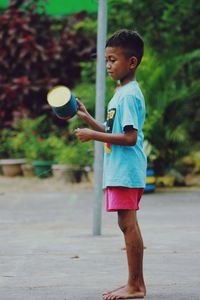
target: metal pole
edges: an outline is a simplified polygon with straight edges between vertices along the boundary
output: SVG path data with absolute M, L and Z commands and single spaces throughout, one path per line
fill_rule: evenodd
M 98 0 L 98 23 L 97 46 L 97 57 L 96 80 L 96 119 L 101 122 L 104 123 L 105 105 L 105 48 L 107 28 L 107 0 Z M 102 203 L 103 194 L 102 187 L 103 161 L 103 144 L 99 142 L 95 142 L 95 151 L 94 174 L 94 193 L 95 197 L 94 201 L 93 222 L 93 235 L 101 235 L 101 225 Z

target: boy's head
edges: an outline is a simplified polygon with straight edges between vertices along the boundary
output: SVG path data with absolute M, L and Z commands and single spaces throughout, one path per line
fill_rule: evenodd
M 124 29 L 115 33 L 107 40 L 106 45 L 106 65 L 108 73 L 111 77 L 111 78 L 115 80 L 119 80 L 122 85 L 127 83 L 130 81 L 134 80 L 135 72 L 137 68 L 141 61 L 143 55 L 144 49 L 144 44 L 142 39 L 139 34 L 135 31 Z
M 109 47 L 116 48 L 120 48 L 124 54 L 128 57 L 132 57 L 133 56 L 137 58 L 137 66 L 139 65 L 142 59 L 144 51 L 144 44 L 143 40 L 139 34 L 135 31 L 126 29 L 123 29 L 116 32 L 107 40 L 106 44 L 106 48 Z

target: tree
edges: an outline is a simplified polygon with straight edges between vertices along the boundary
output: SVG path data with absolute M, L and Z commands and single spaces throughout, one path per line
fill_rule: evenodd
M 200 113 L 199 90 L 200 83 L 199 79 L 200 61 L 200 41 L 197 37 L 200 30 L 199 18 L 200 10 L 200 3 L 195 0 L 189 1 L 185 0 L 149 1 L 144 0 L 138 1 L 134 0 L 114 1 L 110 1 L 110 16 L 108 24 L 110 34 L 123 27 L 138 30 L 144 38 L 145 42 L 145 55 L 138 71 L 137 78 L 141 85 L 144 92 L 147 106 L 147 116 L 145 126 L 145 136 L 153 145 L 158 150 L 159 158 L 165 168 L 172 164 L 182 155 L 190 151 L 189 143 L 194 147 L 199 137 L 199 119 Z
M 80 35 L 72 29 L 75 23 L 81 20 L 85 17 L 84 13 L 77 14 L 66 18 L 54 19 L 48 16 L 44 12 L 40 14 L 36 13 L 40 1 L 22 1 L 12 0 L 9 8 L 0 17 L 0 118 L 0 128 L 10 125 L 22 117 L 29 116 L 34 117 L 46 113 L 50 115 L 50 109 L 46 104 L 46 96 L 48 89 L 57 84 L 64 84 L 73 87 L 80 77 L 80 62 L 90 58 L 90 54 L 95 46 L 95 41 L 87 37 L 84 33 Z M 20 8 L 23 3 L 27 4 Z
M 147 0 L 135 1 L 137 0 L 110 0 L 110 13 L 108 25 L 109 31 L 111 33 L 123 27 L 137 30 L 145 37 L 145 41 L 150 45 L 152 49 L 156 51 L 161 57 L 165 55 L 168 56 L 192 51 L 200 48 L 200 42 L 197 37 L 200 30 L 199 16 L 200 12 L 200 2 L 196 0 L 173 0 L 175 1 L 168 0 L 164 1 L 154 0 L 151 1 Z

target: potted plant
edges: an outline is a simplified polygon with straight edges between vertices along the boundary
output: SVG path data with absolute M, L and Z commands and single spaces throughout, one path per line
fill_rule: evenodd
M 46 146 L 47 147 L 46 151 L 48 151 L 48 155 L 51 155 L 53 161 L 51 163 L 51 175 L 53 172 L 54 177 L 60 178 L 66 167 L 62 164 L 59 164 L 58 159 L 58 155 L 66 145 L 66 143 L 63 137 L 59 137 L 53 134 L 50 134 L 48 138 L 44 139 L 42 142 L 42 146 Z M 42 148 L 41 149 L 42 151 Z M 34 164 L 35 166 L 35 163 Z
M 50 147 L 48 138 L 44 138 L 41 136 L 32 136 L 29 141 L 29 143 L 26 147 L 26 157 L 30 160 L 32 160 L 32 164 L 34 167 L 36 176 L 41 177 L 39 178 L 44 178 L 48 177 L 52 175 L 51 166 L 52 166 L 54 157 L 52 149 Z
M 57 153 L 56 158 L 57 162 L 63 166 L 64 175 L 65 179 L 66 179 L 71 182 L 80 182 L 87 169 L 92 167 L 94 154 L 93 148 L 93 144 L 92 142 L 82 143 L 78 141 L 74 142 L 73 141 L 70 145 L 66 145 L 60 149 Z
M 0 164 L 2 168 L 3 175 L 11 177 L 22 175 L 22 165 L 26 163 L 26 161 L 24 158 L 24 153 L 22 149 L 17 147 L 16 143 L 15 142 L 15 131 L 12 129 L 5 129 L 1 131 L 0 141 L 1 145 L 0 150 Z
M 25 167 L 30 169 L 32 164 L 36 175 L 41 178 L 49 177 L 51 174 L 51 166 L 54 160 L 54 150 L 53 145 L 56 144 L 52 142 L 52 137 L 46 129 L 48 126 L 48 124 L 45 116 L 40 116 L 40 117 L 33 119 L 24 118 L 17 123 L 15 127 L 16 131 L 15 137 L 13 139 L 13 143 L 17 149 L 23 152 L 26 158 L 28 163 Z

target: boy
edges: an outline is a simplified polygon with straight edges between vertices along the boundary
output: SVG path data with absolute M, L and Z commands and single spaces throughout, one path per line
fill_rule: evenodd
M 126 299 L 143 298 L 146 294 L 146 289 L 143 277 L 143 242 L 137 219 L 136 213 L 139 208 L 139 202 L 145 186 L 146 172 L 146 157 L 143 150 L 143 136 L 142 129 L 145 117 L 145 105 L 143 96 L 135 77 L 136 71 L 142 59 L 144 46 L 143 41 L 139 34 L 135 31 L 123 29 L 115 33 L 107 40 L 106 47 L 106 65 L 108 73 L 112 79 L 120 82 L 120 86 L 116 91 L 108 106 L 107 122 L 105 127 L 94 119 L 87 111 L 84 105 L 79 100 L 79 107 L 78 116 L 94 129 L 93 130 L 85 128 L 75 130 L 77 137 L 83 142 L 91 140 L 101 141 L 105 143 L 103 186 L 106 191 L 106 207 L 107 211 L 117 211 L 118 215 L 118 223 L 120 228 L 124 235 L 126 247 L 128 266 L 128 279 L 127 284 L 115 290 L 103 293 L 104 300 L 115 299 Z

